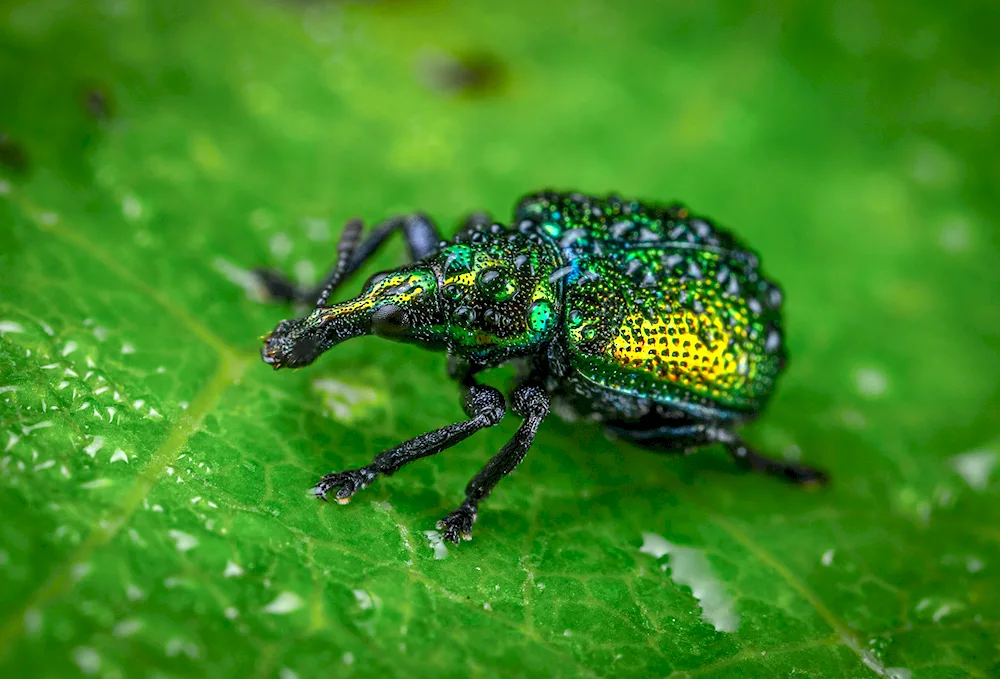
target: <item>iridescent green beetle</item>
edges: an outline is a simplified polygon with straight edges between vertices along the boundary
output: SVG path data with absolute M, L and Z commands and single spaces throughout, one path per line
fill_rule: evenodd
M 480 502 L 523 460 L 553 400 L 619 436 L 659 452 L 685 451 L 720 442 L 742 466 L 798 482 L 825 481 L 824 473 L 806 466 L 767 458 L 749 449 L 732 429 L 755 418 L 767 401 L 785 362 L 781 328 L 781 291 L 761 274 L 758 257 L 730 234 L 683 207 L 569 193 L 544 192 L 522 198 L 509 227 L 480 214 L 470 217 L 453 241 L 443 241 L 425 214 L 396 217 L 380 224 L 362 241 L 360 221 L 349 221 L 340 240 L 338 260 L 318 290 L 298 289 L 276 271 L 258 270 L 259 277 L 273 297 L 289 301 L 316 301 L 314 310 L 302 319 L 282 321 L 266 339 L 261 357 L 275 368 L 304 366 L 335 345 L 349 338 L 370 334 L 445 351 L 449 356 L 449 373 L 463 387 L 466 420 L 429 432 L 381 453 L 368 466 L 325 475 L 312 492 L 324 500 L 329 492 L 343 504 L 380 474 L 392 474 L 408 462 L 443 451 L 481 429 L 499 424 L 507 409 L 502 392 L 477 382 L 476 373 L 515 359 L 524 369 L 510 396 L 511 406 L 524 419 L 515 435 L 468 484 L 464 503 L 437 524 L 448 540 L 470 539 Z M 402 231 L 414 262 L 370 278 L 357 298 L 328 306 L 330 293 L 394 232 Z

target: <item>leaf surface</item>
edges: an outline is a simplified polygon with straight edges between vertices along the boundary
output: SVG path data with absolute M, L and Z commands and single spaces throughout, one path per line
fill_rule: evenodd
M 950 9 L 927 1 L 897 9 L 828 2 L 774 14 L 767 3 L 725 10 L 699 4 L 632 12 L 610 3 L 282 3 L 225 1 L 173 9 L 167 3 L 8 2 L 0 31 L 0 410 L 0 670 L 5 676 L 206 677 L 428 676 L 667 677 L 991 677 L 1000 672 L 1000 502 L 997 374 L 1000 370 L 996 84 L 984 55 L 995 54 L 987 17 L 950 18 Z M 378 482 L 343 507 L 318 503 L 306 493 L 322 472 L 359 466 L 385 447 L 462 417 L 442 356 L 369 338 L 345 344 L 305 371 L 274 373 L 258 359 L 259 337 L 290 312 L 257 302 L 245 271 L 266 264 L 315 281 L 332 258 L 343 221 L 424 209 L 450 234 L 463 213 L 483 208 L 506 220 L 518 195 L 547 186 L 684 201 L 742 234 L 785 290 L 790 366 L 768 411 L 744 432 L 760 449 L 822 465 L 835 479 L 829 491 L 809 492 L 737 471 L 719 449 L 681 458 L 656 456 L 606 438 L 594 425 L 549 418 L 525 462 L 483 506 L 473 542 L 441 551 L 425 533 L 460 500 L 465 483 L 516 429 L 516 418 Z M 395 242 L 365 272 L 402 262 L 404 247 Z

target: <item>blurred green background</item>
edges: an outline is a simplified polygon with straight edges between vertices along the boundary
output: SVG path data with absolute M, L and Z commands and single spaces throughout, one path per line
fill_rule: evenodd
M 6 677 L 432 677 L 1000 677 L 1000 424 L 1000 271 L 997 4 L 982 2 L 446 2 L 427 0 L 357 3 L 227 0 L 196 3 L 37 0 L 0 6 L 0 669 Z M 288 312 L 253 300 L 245 269 L 269 264 L 309 281 L 328 264 L 343 220 L 425 209 L 451 234 L 462 214 L 482 208 L 505 220 L 519 195 L 545 187 L 683 201 L 743 235 L 786 291 L 786 329 L 792 360 L 768 413 L 744 433 L 760 448 L 830 469 L 835 484 L 816 494 L 736 471 L 721 450 L 664 458 L 610 441 L 592 426 L 548 420 L 527 460 L 483 507 L 474 539 L 437 560 L 424 532 L 460 499 L 466 480 L 516 429 L 516 418 L 372 486 L 347 507 L 318 504 L 305 491 L 325 471 L 357 466 L 390 445 L 461 417 L 456 389 L 445 377 L 443 356 L 367 338 L 345 345 L 306 371 L 275 374 L 258 360 L 258 338 Z M 710 590 L 737 616 L 735 632 L 715 629 Z M 672 553 L 659 558 L 640 550 L 645 532 L 668 539 Z M 395 242 L 362 275 L 400 263 L 405 249 Z

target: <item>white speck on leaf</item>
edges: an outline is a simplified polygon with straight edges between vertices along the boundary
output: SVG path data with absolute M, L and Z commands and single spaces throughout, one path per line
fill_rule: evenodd
M 445 559 L 448 555 L 448 549 L 444 542 L 443 536 L 440 532 L 433 530 L 425 530 L 424 534 L 428 541 L 428 545 L 433 549 L 435 559 Z
M 68 341 L 61 352 L 61 356 L 65 357 L 77 350 L 78 346 L 77 342 L 73 341 Z
M 336 419 L 343 421 L 350 421 L 363 413 L 364 406 L 376 403 L 378 399 L 378 393 L 370 387 L 349 385 L 330 378 L 314 379 L 312 383 L 313 388 L 324 394 L 324 404 L 333 414 Z
M 965 453 L 951 458 L 950 463 L 953 468 L 968 484 L 972 489 L 980 491 L 985 490 L 988 484 L 990 476 L 1000 456 L 995 450 L 984 450 Z
M 89 647 L 78 647 L 72 651 L 72 658 L 83 674 L 90 675 L 96 674 L 99 670 L 101 665 L 101 659 L 96 650 Z
M 912 671 L 906 668 L 898 667 L 890 667 L 885 669 L 885 676 L 889 679 L 912 679 Z
M 347 652 L 342 655 L 342 660 L 345 665 L 350 665 L 354 663 L 355 659 L 353 653 Z
M 120 638 L 128 637 L 134 634 L 142 628 L 143 624 L 141 620 L 134 618 L 123 620 L 116 624 L 113 629 L 113 635 Z
M 4 449 L 4 452 L 8 452 L 20 441 L 20 437 L 12 432 L 8 432 L 9 439 Z
M 178 530 L 172 529 L 168 533 L 172 539 L 174 539 L 177 549 L 181 552 L 185 552 L 197 546 L 199 541 L 193 536 Z
M 829 549 L 822 554 L 821 561 L 822 565 L 827 567 L 832 564 L 835 553 L 835 549 Z
M 81 484 L 80 488 L 91 489 L 96 489 L 101 488 L 113 486 L 113 482 L 109 479 L 105 478 L 99 478 L 88 482 Z
M 963 217 L 952 217 L 941 227 L 939 241 L 943 249 L 955 253 L 964 251 L 968 249 L 970 239 L 968 222 Z
M 0 386 L 0 394 L 10 392 L 16 391 L 20 389 L 20 387 L 16 385 L 10 385 L 6 386 Z
M 0 335 L 8 333 L 23 333 L 23 327 L 20 323 L 12 321 L 0 321 Z
M 227 619 L 232 620 L 239 616 L 239 611 L 235 607 L 229 606 L 224 611 L 224 615 Z
M 71 576 L 74 581 L 79 581 L 88 575 L 92 571 L 92 566 L 88 563 L 82 562 L 74 564 L 71 568 Z
M 225 567 L 223 575 L 227 578 L 240 576 L 244 573 L 244 569 L 234 562 L 230 560 L 228 560 Z
M 319 218 L 305 218 L 301 221 L 305 228 L 307 238 L 312 241 L 317 242 L 324 242 L 330 240 L 330 229 L 329 224 L 325 219 Z
M 670 552 L 671 547 L 671 543 L 661 536 L 653 533 L 645 532 L 642 535 L 643 543 L 640 549 L 640 553 L 648 554 L 658 559 Z
M 269 248 L 273 256 L 280 260 L 284 260 L 291 253 L 293 245 L 289 236 L 282 231 L 273 235 L 269 241 Z
M 279 679 L 299 679 L 298 674 L 292 670 L 283 666 L 279 671 Z
M 872 368 L 861 368 L 855 372 L 855 381 L 857 389 L 862 395 L 870 397 L 877 397 L 882 395 L 886 390 L 888 386 L 888 379 L 882 371 Z
M 363 590 L 353 590 L 353 593 L 359 608 L 362 610 L 366 610 L 371 609 L 374 605 L 373 599 L 369 593 Z
M 301 260 L 296 262 L 293 269 L 295 278 L 300 284 L 310 285 L 314 283 L 316 278 L 315 266 L 310 260 Z
M 110 462 L 115 463 L 113 462 L 123 461 L 127 463 L 129 462 L 127 455 L 122 449 L 116 449 L 110 459 Z
M 53 422 L 45 420 L 47 421 L 41 421 L 34 425 L 22 426 L 22 434 L 27 435 L 36 430 L 51 427 L 53 426 Z
M 136 601 L 140 600 L 144 598 L 144 594 L 142 590 L 133 584 L 129 584 L 126 588 L 126 592 L 127 598 L 131 601 Z
M 125 218 L 131 221 L 136 221 L 142 216 L 142 205 L 136 197 L 131 195 L 125 195 L 122 201 L 122 211 Z
M 933 622 L 938 623 L 944 617 L 953 611 L 953 607 L 949 604 L 944 604 L 933 613 L 932 618 Z
M 35 636 L 41 631 L 43 619 L 40 611 L 36 608 L 33 607 L 26 610 L 23 617 L 23 623 L 25 631 L 29 636 Z
M 135 348 L 132 344 L 128 343 L 123 343 L 121 350 L 121 353 L 126 355 L 135 353 Z
M 966 562 L 966 566 L 969 573 L 975 573 L 981 571 L 984 567 L 983 561 L 975 557 L 969 557 Z
M 281 593 L 271 602 L 262 609 L 264 613 L 279 615 L 287 614 L 302 607 L 305 603 L 300 596 L 292 592 L 285 592 Z
M 168 657 L 175 657 L 183 653 L 191 659 L 197 659 L 200 654 L 198 647 L 194 644 L 190 642 L 185 642 L 177 638 L 173 638 L 168 641 L 165 648 L 165 652 Z
M 493 610 L 489 602 L 484 602 L 483 605 L 484 610 L 489 611 Z
M 739 625 L 739 615 L 735 608 L 735 602 L 726 590 L 703 553 L 695 548 L 679 546 L 654 533 L 643 533 L 643 544 L 640 551 L 658 558 L 666 554 L 670 555 L 669 566 L 671 578 L 679 584 L 689 587 L 701 606 L 703 619 L 713 625 L 717 631 L 735 632 Z

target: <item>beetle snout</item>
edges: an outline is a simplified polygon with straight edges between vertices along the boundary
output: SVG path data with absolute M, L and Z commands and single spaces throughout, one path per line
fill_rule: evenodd
M 298 367 L 309 363 L 317 354 L 316 349 L 320 339 L 315 331 L 310 331 L 308 324 L 301 321 L 287 320 L 280 322 L 270 334 L 265 337 L 261 353 L 262 360 L 276 370 L 285 367 Z
M 273 331 L 264 338 L 264 345 L 261 349 L 261 356 L 263 361 L 277 370 L 285 365 L 291 348 L 288 334 L 291 324 L 289 321 L 283 321 L 277 325 Z

